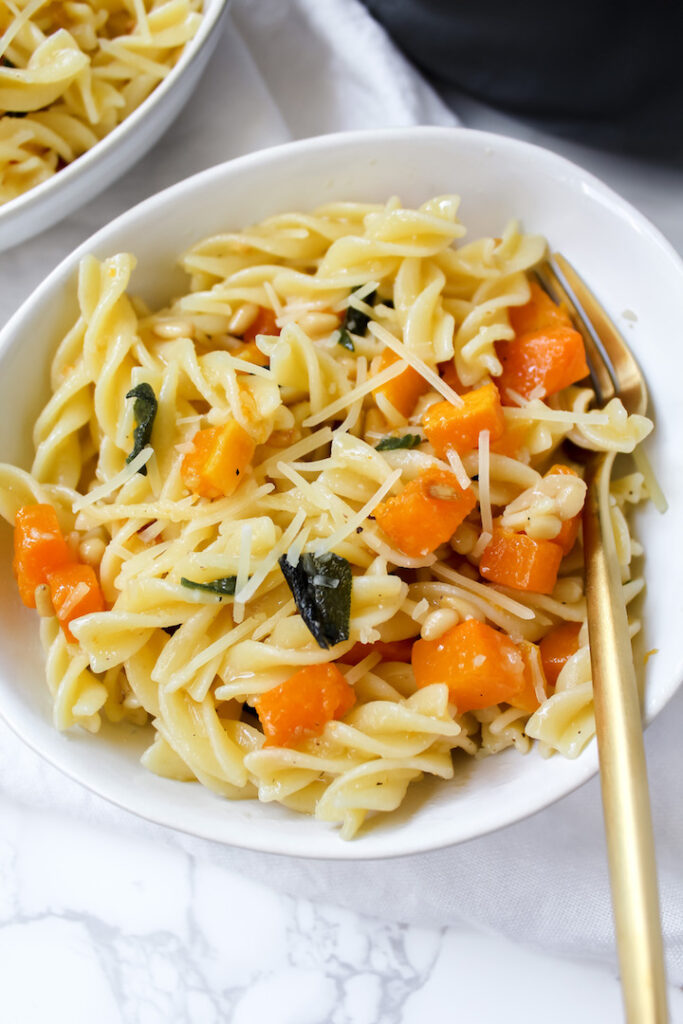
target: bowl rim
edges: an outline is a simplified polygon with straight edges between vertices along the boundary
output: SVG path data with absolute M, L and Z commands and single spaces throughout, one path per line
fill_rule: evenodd
M 639 234 L 655 244 L 683 278 L 683 261 L 666 237 L 646 217 L 601 180 L 572 161 L 541 146 L 521 140 L 464 127 L 414 126 L 332 133 L 286 143 L 237 157 L 203 170 L 141 201 L 104 226 L 65 257 L 16 311 L 0 333 L 0 356 L 20 339 L 25 319 L 58 287 L 64 284 L 85 254 L 106 244 L 109 236 L 179 199 L 187 192 L 201 191 L 206 185 L 228 173 L 248 172 L 250 168 L 286 160 L 290 154 L 323 150 L 371 140 L 381 142 L 415 142 L 427 137 L 436 141 L 475 137 L 483 149 L 493 146 L 499 152 L 520 152 L 548 168 L 563 171 L 592 190 Z M 238 823 L 231 837 L 220 836 L 202 823 L 184 824 L 171 802 L 137 808 L 118 796 L 103 792 L 70 757 L 52 750 L 45 752 L 24 725 L 9 719 L 0 703 L 0 718 L 32 749 L 60 771 L 114 805 L 151 822 L 196 837 L 254 851 L 330 861 L 373 860 L 425 853 L 479 838 L 540 812 L 586 783 L 598 770 L 597 748 L 594 738 L 574 762 L 575 771 L 570 780 L 564 780 L 553 796 L 525 793 L 511 806 L 482 814 L 474 827 L 454 818 L 452 826 L 425 831 L 421 836 L 399 831 L 391 835 L 392 849 L 364 850 L 363 836 L 351 844 L 340 841 L 335 849 L 304 849 L 306 838 L 293 838 L 273 827 L 271 841 L 243 838 Z M 645 721 L 648 725 L 673 696 L 683 680 L 674 678 L 655 704 L 649 706 Z
M 185 74 L 194 60 L 209 42 L 232 0 L 210 0 L 211 5 L 205 14 L 202 8 L 202 19 L 196 35 L 186 44 L 180 57 L 169 73 L 129 115 L 87 151 L 44 181 L 0 206 L 0 228 L 7 221 L 25 214 L 48 198 L 52 192 L 66 186 L 75 179 L 91 170 L 106 160 L 111 150 L 117 146 L 125 135 L 134 131 L 140 123 L 144 121 L 156 105 L 163 103 L 165 97 Z

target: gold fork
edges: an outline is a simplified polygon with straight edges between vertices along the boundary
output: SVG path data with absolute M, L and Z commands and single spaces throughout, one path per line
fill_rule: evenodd
M 615 454 L 597 452 L 588 456 L 586 478 L 588 489 L 583 522 L 587 609 L 596 725 L 606 838 L 622 989 L 628 1024 L 663 1024 L 668 1020 L 666 984 L 651 815 L 642 730 L 641 711 L 620 571 L 610 513 L 609 485 Z M 648 402 L 646 384 L 637 363 L 619 332 L 566 258 L 557 253 L 537 270 L 539 281 L 552 298 L 565 304 L 583 338 L 599 405 L 618 396 L 629 414 L 645 414 Z M 651 485 L 654 478 L 645 456 L 639 452 L 637 463 Z

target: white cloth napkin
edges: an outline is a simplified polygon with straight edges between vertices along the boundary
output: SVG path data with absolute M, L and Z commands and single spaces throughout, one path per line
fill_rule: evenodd
M 68 817 L 174 845 L 294 895 L 341 904 L 361 912 L 416 923 L 445 925 L 466 922 L 554 951 L 614 959 L 613 939 L 599 791 L 596 779 L 545 812 L 490 836 L 439 852 L 384 862 L 323 863 L 240 851 L 177 834 L 128 815 L 76 785 L 40 759 L 0 723 L 0 811 L 11 802 L 33 809 L 56 808 Z M 234 16 L 199 87 L 179 119 L 150 155 L 103 195 L 48 232 L 0 257 L 0 323 L 6 318 L 65 254 L 107 221 L 146 196 L 198 170 L 247 151 L 308 135 L 345 129 L 421 123 L 454 124 L 456 119 L 355 0 L 246 0 L 235 5 Z M 646 734 L 671 981 L 683 982 L 683 814 L 681 803 L 683 768 L 683 696 L 680 692 Z

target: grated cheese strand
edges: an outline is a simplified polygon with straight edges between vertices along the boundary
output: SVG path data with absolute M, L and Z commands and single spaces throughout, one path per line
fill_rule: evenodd
M 317 543 L 316 548 L 316 553 L 321 554 L 331 550 L 362 525 L 384 497 L 401 477 L 401 470 L 397 469 L 390 475 L 358 512 L 353 515 L 350 520 L 338 528 L 333 534 Z
M 331 417 L 354 402 L 359 398 L 363 397 L 395 377 L 399 376 L 407 367 L 407 361 L 400 360 L 386 369 L 357 385 L 353 389 L 318 412 L 303 421 L 303 427 L 312 427 Z
M 346 296 L 332 307 L 333 312 L 342 312 L 351 305 L 351 299 L 362 300 L 378 288 L 380 282 L 370 281 L 360 287 Z
M 469 489 L 471 482 L 470 478 L 459 455 L 456 450 L 452 448 L 448 448 L 446 454 L 449 467 L 455 476 L 461 489 L 465 491 Z
M 579 425 L 584 424 L 596 426 L 609 424 L 608 414 L 596 411 L 588 412 L 576 412 L 569 410 L 558 410 L 552 409 L 540 403 L 531 408 L 529 404 L 521 408 L 506 406 L 503 410 L 506 419 L 522 419 L 542 422 L 545 421 Z
M 267 474 L 269 470 L 280 462 L 295 461 L 319 447 L 331 443 L 333 434 L 330 426 L 325 427 L 303 438 L 286 448 L 279 451 L 258 466 L 257 472 Z
M 271 633 L 278 622 L 296 612 L 296 604 L 293 598 L 288 601 L 271 616 L 259 625 L 255 630 L 251 638 L 256 641 L 263 639 Z
M 303 524 L 307 513 L 303 510 L 299 510 L 287 529 L 271 551 L 261 563 L 260 568 L 254 573 L 242 592 L 241 597 L 242 603 L 246 604 L 255 594 L 268 575 L 278 563 L 279 559 L 289 547 Z
M 350 406 L 346 418 L 335 431 L 335 434 L 347 433 L 354 429 L 357 423 L 362 410 L 363 397 L 361 396 Z M 361 357 L 357 360 L 356 381 L 356 387 L 365 383 L 367 379 L 367 369 L 368 365 L 365 357 Z
M 483 530 L 470 553 L 473 559 L 479 559 L 490 542 L 492 538 L 492 533 L 488 531 Z
M 372 652 L 356 665 L 351 667 L 348 672 L 344 673 L 346 681 L 349 685 L 353 685 L 362 679 L 365 674 L 370 671 L 382 660 L 381 654 L 377 652 Z
M 486 429 L 479 432 L 478 461 L 479 499 L 482 527 L 484 532 L 491 535 L 493 530 L 493 524 L 490 495 L 490 450 L 489 445 L 490 431 Z
M 397 355 L 404 360 L 440 394 L 454 406 L 459 407 L 464 405 L 463 399 L 448 385 L 441 378 L 437 373 L 385 328 L 376 322 L 371 322 L 368 329 L 374 335 Z
M 531 620 L 535 617 L 532 609 L 490 587 L 472 580 L 447 566 L 437 564 L 432 567 L 432 572 L 438 579 L 458 586 L 470 592 L 524 620 Z
M 279 298 L 271 282 L 269 281 L 264 281 L 263 286 L 267 296 L 272 305 L 272 309 L 276 316 L 276 320 L 283 316 L 284 310 Z
M 79 603 L 82 599 L 88 595 L 89 591 L 88 585 L 84 582 L 79 582 L 73 590 L 64 604 L 61 609 L 61 617 L 67 619 L 71 612 Z
M 668 508 L 668 502 L 660 486 L 650 462 L 642 448 L 643 447 L 637 446 L 633 453 L 633 457 L 637 470 L 641 472 L 643 476 L 646 489 L 657 511 L 661 514 L 665 513 Z
M 262 622 L 262 616 L 252 616 L 205 647 L 179 670 L 171 675 L 164 688 L 166 692 L 173 692 L 188 684 L 198 670 L 214 658 L 224 654 L 227 649 L 250 634 L 254 628 Z
M 95 488 L 79 499 L 74 500 L 72 507 L 72 512 L 77 513 L 117 490 L 137 473 L 139 468 L 145 465 L 151 458 L 154 453 L 152 446 L 146 446 L 138 455 L 110 480 Z M 125 518 L 129 518 L 127 513 Z
M 242 592 L 248 581 L 251 562 L 251 554 L 253 525 L 250 521 L 242 525 L 241 531 L 240 550 L 235 587 L 235 598 L 233 612 L 234 622 L 241 622 L 244 616 L 244 603 L 242 599 Z

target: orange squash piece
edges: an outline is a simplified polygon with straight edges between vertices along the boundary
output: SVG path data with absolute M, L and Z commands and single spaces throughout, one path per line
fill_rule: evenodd
M 255 365 L 265 367 L 269 365 L 269 357 L 258 348 L 255 341 L 249 341 L 233 354 L 243 361 L 251 363 Z
M 561 326 L 571 327 L 572 323 L 565 309 L 555 303 L 536 281 L 530 281 L 531 298 L 525 305 L 510 307 L 508 311 L 510 323 L 517 336 L 548 327 Z
M 429 388 L 428 382 L 409 365 L 404 371 L 384 384 L 373 390 L 373 394 L 382 394 L 401 415 L 407 418 L 411 415 L 417 401 Z M 385 370 L 400 358 L 390 349 L 385 349 L 382 354 L 377 373 Z
M 224 426 L 204 429 L 197 432 L 193 439 L 193 449 L 185 455 L 181 468 L 181 473 L 187 487 L 195 493 L 208 498 L 231 495 L 237 488 L 245 471 L 252 459 L 256 445 L 250 435 L 232 418 Z
M 188 489 L 195 493 L 208 498 L 216 498 L 221 494 L 217 489 L 208 485 L 203 479 L 201 473 L 204 463 L 217 439 L 220 428 L 215 427 L 199 430 L 194 436 L 192 442 L 193 446 L 192 450 L 186 453 L 181 464 L 181 475 Z
M 499 439 L 490 444 L 490 449 L 491 453 L 506 456 L 510 458 L 517 458 L 522 448 L 525 447 L 529 431 L 529 424 L 521 420 L 509 420 L 505 422 L 505 428 L 503 433 Z
M 563 554 L 562 548 L 552 541 L 532 538 L 522 533 L 507 531 L 495 526 L 492 538 L 482 554 L 479 566 L 480 575 L 489 581 L 517 589 L 542 594 L 550 594 L 554 588 Z
M 254 342 L 257 335 L 279 336 L 280 330 L 276 322 L 276 314 L 272 309 L 265 307 L 260 307 L 257 315 L 254 321 L 244 332 L 242 336 L 242 342 L 249 344 Z
M 328 721 L 343 717 L 353 706 L 356 700 L 353 688 L 334 664 L 328 663 L 303 667 L 283 683 L 261 695 L 255 705 L 265 736 L 265 746 L 292 747 L 304 739 L 321 735 Z
M 470 391 L 470 387 L 465 385 L 460 381 L 455 364 L 455 360 L 452 359 L 438 365 L 440 375 L 444 382 L 458 394 L 463 395 Z
M 101 588 L 94 570 L 90 565 L 80 564 L 72 564 L 50 573 L 49 583 L 54 610 L 68 641 L 76 642 L 69 627 L 74 620 L 86 614 L 103 611 L 105 607 Z
M 578 650 L 578 639 L 581 627 L 581 623 L 571 622 L 566 622 L 552 628 L 541 640 L 539 644 L 543 668 L 548 684 L 555 687 L 560 672 L 566 663 Z
M 582 516 L 579 512 L 577 515 L 563 522 L 560 531 L 556 537 L 552 538 L 553 542 L 561 547 L 564 555 L 568 555 L 573 548 L 577 538 L 581 523 Z M 545 476 L 556 475 L 566 475 L 579 476 L 570 466 L 560 464 L 556 464 L 549 469 Z
M 415 641 L 412 654 L 412 664 L 418 688 L 422 688 L 434 683 L 447 683 L 450 697 L 460 713 L 493 705 L 503 701 L 508 702 L 523 689 L 525 678 L 525 663 L 519 648 L 508 636 L 475 619 L 468 619 L 453 627 L 437 640 L 421 640 Z
M 241 482 L 240 478 L 250 463 L 256 447 L 254 441 L 235 419 L 231 419 L 221 428 L 215 443 L 211 449 L 201 471 L 202 477 L 210 486 L 214 487 L 224 495 L 228 496 L 235 491 Z
M 28 607 L 35 608 L 35 600 L 34 593 L 37 586 L 47 583 L 49 574 L 66 565 L 75 562 L 75 558 L 61 531 L 55 510 L 51 505 L 37 503 L 21 507 L 15 517 L 13 568 L 22 602 Z
M 365 644 L 358 642 L 344 655 L 339 659 L 341 663 L 353 665 L 357 664 L 370 654 L 377 653 L 381 654 L 383 661 L 401 662 L 410 663 L 412 648 L 415 641 L 415 637 L 398 641 L 386 642 L 379 641 L 373 644 Z
M 423 472 L 420 476 L 408 483 L 401 493 L 380 504 L 374 511 L 374 519 L 394 545 L 410 557 L 421 557 L 433 551 L 452 536 L 456 529 L 476 505 L 476 497 L 471 487 L 463 491 L 453 473 L 434 467 Z
M 515 404 L 507 394 L 508 389 L 513 390 L 526 399 L 540 388 L 540 397 L 545 398 L 586 377 L 589 372 L 586 360 L 583 340 L 579 332 L 570 327 L 556 325 L 525 333 L 513 340 L 496 343 L 496 352 L 503 368 L 502 373 L 497 379 L 503 404 Z
M 461 455 L 479 446 L 479 435 L 482 430 L 489 430 L 490 441 L 496 441 L 504 434 L 505 422 L 499 394 L 495 384 L 488 383 L 463 395 L 463 406 L 455 406 L 445 400 L 427 408 L 422 420 L 425 432 L 437 455 L 441 458 L 447 457 L 448 449 L 453 449 Z
M 518 646 L 524 661 L 524 682 L 522 688 L 510 698 L 509 702 L 513 707 L 521 709 L 531 714 L 537 710 L 541 703 L 536 692 L 532 665 L 534 661 L 544 680 L 544 689 L 546 696 L 548 687 L 538 646 L 528 641 L 523 640 L 518 642 Z

